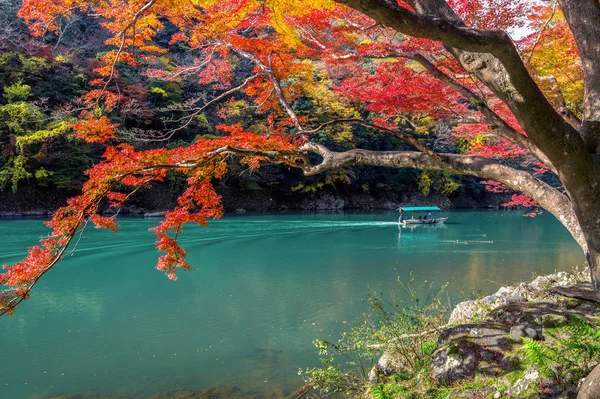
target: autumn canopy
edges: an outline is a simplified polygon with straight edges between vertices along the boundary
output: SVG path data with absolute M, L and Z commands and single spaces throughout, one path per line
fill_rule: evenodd
M 99 207 L 107 204 L 117 210 L 139 189 L 164 180 L 170 170 L 186 175 L 187 187 L 178 198 L 178 206 L 165 214 L 165 219 L 156 226 L 157 248 L 163 252 L 156 267 L 175 280 L 178 268 L 190 268 L 177 238 L 186 222 L 204 224 L 224 213 L 212 184 L 225 175 L 233 159 L 255 169 L 263 163 L 280 163 L 309 175 L 338 171 L 356 164 L 441 171 L 480 177 L 491 191 L 515 191 L 511 204 L 545 209 L 559 219 L 587 254 L 596 286 L 599 280 L 600 244 L 600 49 L 585 43 L 600 43 L 600 28 L 589 21 L 600 21 L 600 5 L 597 0 L 574 1 L 372 0 L 309 1 L 289 0 L 25 0 L 19 13 L 34 36 L 61 35 L 60 21 L 81 14 L 97 19 L 108 33 L 110 50 L 98 53 L 89 90 L 72 109 L 78 121 L 69 123 L 70 133 L 82 140 L 107 144 L 104 160 L 90 169 L 81 195 L 72 199 L 47 224 L 53 231 L 20 262 L 6 267 L 0 278 L 5 290 L 0 298 L 0 313 L 11 312 L 28 294 L 37 281 L 69 252 L 87 224 L 117 231 L 116 216 L 98 215 Z M 152 111 L 163 115 L 164 130 L 126 129 L 113 116 L 135 108 L 136 97 L 126 76 L 132 68 L 144 76 L 168 82 L 192 79 L 207 88 L 205 97 Z M 211 106 L 221 113 L 242 115 L 239 123 L 216 126 L 220 134 L 214 138 L 202 138 L 187 147 L 166 146 L 184 129 L 197 129 L 199 116 Z M 380 152 L 363 150 L 351 140 L 356 126 L 404 140 L 410 150 Z M 333 151 L 326 143 L 345 142 L 347 151 Z M 166 143 L 149 150 L 136 147 L 139 142 Z

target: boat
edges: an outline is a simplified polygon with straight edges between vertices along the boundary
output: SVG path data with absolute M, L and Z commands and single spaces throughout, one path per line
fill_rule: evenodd
M 432 225 L 444 223 L 449 217 L 437 217 L 430 214 L 433 212 L 441 211 L 441 209 L 437 207 L 427 206 L 423 206 L 421 207 L 401 207 L 396 210 L 401 211 L 401 215 L 399 219 L 399 224 L 404 226 L 411 225 Z M 406 212 L 410 212 L 410 216 L 406 216 Z M 424 215 L 417 215 L 421 212 L 424 212 Z

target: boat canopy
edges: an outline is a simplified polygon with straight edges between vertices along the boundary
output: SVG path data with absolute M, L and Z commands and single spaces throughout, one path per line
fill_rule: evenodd
M 424 211 L 441 211 L 440 207 L 424 206 L 422 207 L 401 207 L 397 209 L 401 209 L 405 212 Z

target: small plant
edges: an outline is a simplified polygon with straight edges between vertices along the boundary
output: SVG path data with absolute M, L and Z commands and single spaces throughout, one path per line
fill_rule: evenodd
M 419 384 L 429 378 L 431 358 L 437 346 L 437 339 L 431 338 L 447 320 L 450 307 L 442 300 L 446 284 L 436 290 L 425 282 L 417 285 L 411 274 L 408 284 L 398 280 L 405 295 L 403 300 L 395 301 L 384 298 L 381 294 L 371 292 L 365 301 L 371 310 L 349 330 L 343 333 L 340 339 L 334 342 L 330 341 L 315 340 L 323 366 L 319 368 L 300 370 L 299 374 L 323 392 L 344 391 L 362 392 L 367 390 L 369 373 L 385 349 L 394 357 L 395 363 L 402 365 L 400 370 L 394 370 L 395 374 L 387 378 L 388 384 L 377 385 L 368 389 L 373 398 L 403 398 L 408 386 Z M 430 294 L 422 298 L 420 294 L 424 287 Z
M 523 347 L 525 354 L 525 358 L 528 363 L 537 367 L 543 375 L 550 376 L 554 374 L 554 370 L 552 369 L 552 365 L 555 360 L 555 353 L 542 346 L 539 342 L 530 338 L 523 338 Z
M 543 375 L 559 379 L 569 376 L 578 378 L 585 376 L 594 365 L 600 363 L 600 330 L 597 323 L 592 324 L 586 318 L 573 318 L 566 325 L 547 331 L 551 339 L 545 342 L 540 342 L 527 338 L 523 339 L 523 350 L 528 363 L 537 367 Z

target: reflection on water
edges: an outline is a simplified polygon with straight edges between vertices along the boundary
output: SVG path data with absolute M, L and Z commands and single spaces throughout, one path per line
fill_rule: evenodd
M 5 361 L 0 364 L 0 398 L 48 397 L 85 391 L 108 396 L 145 397 L 182 388 L 197 395 L 218 384 L 231 396 L 235 385 L 251 395 L 283 397 L 299 387 L 298 367 L 315 366 L 317 359 L 311 341 L 317 337 L 325 339 L 337 336 L 345 324 L 359 316 L 365 309 L 361 301 L 369 288 L 390 293 L 398 289 L 396 277 L 406 279 L 409 274 L 439 284 L 450 281 L 450 294 L 457 299 L 461 292 L 494 291 L 504 282 L 531 278 L 531 274 L 564 270 L 584 261 L 582 253 L 563 227 L 548 214 L 531 220 L 510 212 L 452 212 L 445 225 L 424 225 L 399 230 L 395 214 L 367 214 L 271 215 L 232 217 L 213 222 L 209 228 L 189 227 L 181 239 L 194 270 L 180 274 L 179 282 L 171 282 L 153 268 L 158 255 L 153 248 L 153 235 L 147 232 L 158 220 L 124 219 L 119 235 L 93 230 L 87 231 L 76 257 L 69 258 L 39 282 L 31 300 L 24 303 L 13 317 L 0 319 L 0 347 Z M 47 232 L 39 220 L 3 220 L 0 225 L 3 242 L 0 263 L 14 262 L 23 256 L 23 250 Z

